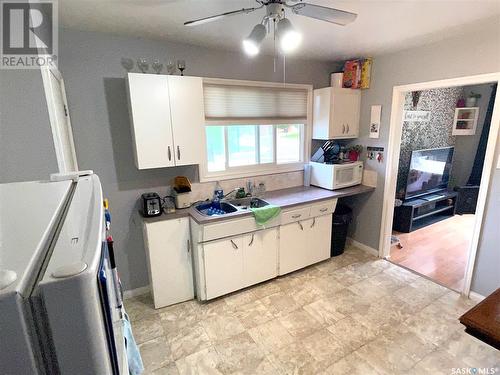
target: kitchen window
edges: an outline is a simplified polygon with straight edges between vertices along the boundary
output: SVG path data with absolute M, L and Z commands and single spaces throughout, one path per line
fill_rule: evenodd
M 207 172 L 233 171 L 242 170 L 246 167 L 256 167 L 260 166 L 266 168 L 293 163 L 303 162 L 304 124 L 268 124 L 264 125 L 210 125 L 206 127 L 207 153 Z
M 244 177 L 303 169 L 303 164 L 305 160 L 309 118 L 309 108 L 312 89 L 307 85 L 290 85 L 247 82 L 243 85 L 241 81 L 218 80 L 214 83 L 204 83 L 205 114 L 206 164 L 200 169 L 202 181 L 229 178 Z

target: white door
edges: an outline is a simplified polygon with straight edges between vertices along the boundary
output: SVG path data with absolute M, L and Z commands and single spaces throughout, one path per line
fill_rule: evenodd
M 243 248 L 244 278 L 245 286 L 253 285 L 277 276 L 278 238 L 278 228 L 267 229 L 243 236 Z
M 332 214 L 315 217 L 307 221 L 307 241 L 309 250 L 306 254 L 307 258 L 307 263 L 311 264 L 319 262 L 329 258 L 330 257 L 332 226 Z
M 206 298 L 211 299 L 240 289 L 244 287 L 244 279 L 243 274 L 244 270 L 243 263 L 243 236 L 220 240 L 208 242 L 203 245 L 206 291 Z
M 69 172 L 78 170 L 77 160 L 75 150 L 73 136 L 70 119 L 64 83 L 63 79 L 59 71 L 55 69 L 46 68 L 42 68 L 41 72 L 48 109 L 52 132 L 58 167 L 60 173 Z
M 189 218 L 182 218 L 149 223 L 145 223 L 145 238 L 148 261 L 155 308 L 159 308 L 192 299 L 194 295 L 192 268 L 192 259 L 190 239 Z
M 170 110 L 168 79 L 166 75 L 147 74 L 137 73 L 128 73 L 128 85 L 135 159 L 137 168 L 144 169 L 175 166 Z
M 306 259 L 305 254 L 309 246 L 306 242 L 306 224 L 308 220 L 301 222 L 294 222 L 280 226 L 279 243 L 279 275 L 283 275 L 304 267 Z
M 201 164 L 204 154 L 204 110 L 202 78 L 198 77 L 168 76 L 170 105 L 173 134 L 175 162 L 177 166 L 184 165 Z

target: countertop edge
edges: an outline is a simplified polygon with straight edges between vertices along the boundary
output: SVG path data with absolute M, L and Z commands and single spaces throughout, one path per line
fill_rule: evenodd
M 359 185 L 337 190 L 330 190 L 314 187 L 304 188 L 306 187 L 296 187 L 277 190 L 267 192 L 263 199 L 270 203 L 279 205 L 282 209 L 286 209 L 302 205 L 320 202 L 333 199 L 346 197 L 363 194 L 374 191 L 375 187 L 364 185 Z M 212 217 L 206 217 L 196 212 L 194 207 L 178 209 L 173 213 L 159 215 L 161 216 L 147 218 L 143 217 L 144 223 L 154 223 L 160 221 L 178 219 L 186 217 L 190 217 L 200 225 L 205 225 L 218 222 L 248 217 L 253 214 L 250 212 L 239 212 L 222 216 Z M 309 198 L 305 197 L 301 200 L 292 201 L 289 203 L 284 203 L 280 204 L 279 200 L 285 200 L 287 196 L 292 196 L 298 194 L 309 194 L 314 192 L 322 194 L 319 196 L 314 196 Z

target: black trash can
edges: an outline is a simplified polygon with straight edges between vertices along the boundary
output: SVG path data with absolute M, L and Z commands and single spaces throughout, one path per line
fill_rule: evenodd
M 347 235 L 348 227 L 352 220 L 353 215 L 351 208 L 345 205 L 341 204 L 337 204 L 336 208 L 333 214 L 332 230 L 331 251 L 331 256 L 337 256 L 343 254 L 345 246 Z

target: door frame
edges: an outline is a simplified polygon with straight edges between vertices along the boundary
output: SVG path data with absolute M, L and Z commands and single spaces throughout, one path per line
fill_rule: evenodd
M 40 69 L 43 83 L 52 133 L 59 173 L 73 172 L 72 165 L 77 172 L 78 170 L 78 166 L 74 143 L 72 128 L 70 118 L 64 81 L 62 75 L 59 70 L 54 67 L 49 67 L 45 66 Z M 51 75 L 55 77 L 60 83 L 61 96 L 65 107 L 69 137 L 69 142 L 66 141 L 65 137 L 62 137 L 59 130 L 61 124 L 58 123 L 58 118 L 56 114 L 55 101 L 55 95 L 58 88 L 53 85 L 51 81 Z M 70 148 L 71 158 L 73 160 L 65 160 L 63 149 Z
M 476 209 L 472 240 L 470 246 L 462 295 L 469 296 L 472 279 L 479 241 L 480 239 L 485 207 L 495 160 L 499 157 L 495 154 L 500 126 L 500 72 L 461 77 L 403 85 L 393 87 L 392 103 L 389 130 L 389 138 L 386 155 L 385 183 L 384 187 L 383 206 L 379 243 L 379 258 L 389 258 L 391 245 L 390 240 L 392 232 L 393 217 L 400 150 L 404 108 L 404 100 L 406 92 L 453 87 L 492 83 L 498 83 L 486 151 Z

